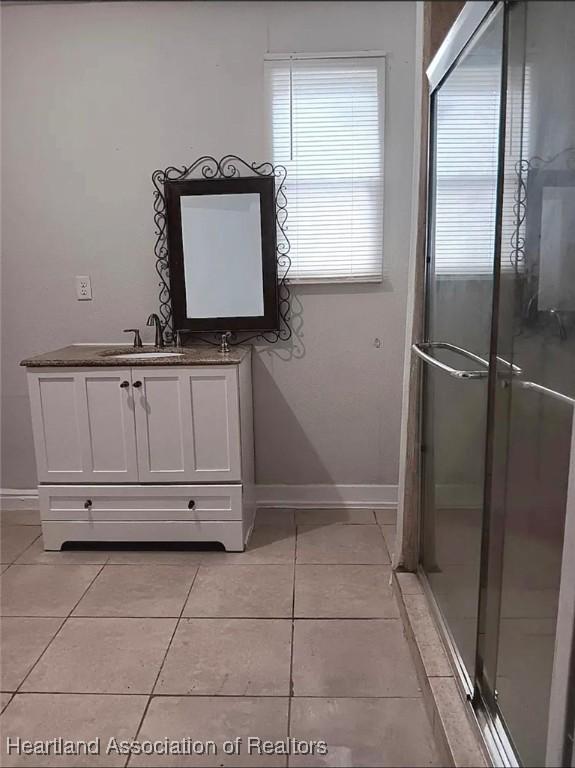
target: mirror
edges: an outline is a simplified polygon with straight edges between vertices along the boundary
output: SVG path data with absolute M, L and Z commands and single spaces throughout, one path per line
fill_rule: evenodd
M 275 205 L 275 186 L 273 177 L 253 177 L 206 179 L 166 180 L 164 186 L 166 209 L 171 302 L 175 329 L 194 331 L 275 331 L 279 327 L 278 304 Z
M 572 213 L 575 207 L 575 170 L 543 170 L 533 169 L 528 176 L 528 196 L 530 215 L 527 220 L 527 249 L 532 263 L 538 264 L 538 298 L 537 305 L 539 311 L 564 311 L 573 312 L 575 308 L 575 259 L 566 257 L 566 255 L 575 253 L 575 224 Z

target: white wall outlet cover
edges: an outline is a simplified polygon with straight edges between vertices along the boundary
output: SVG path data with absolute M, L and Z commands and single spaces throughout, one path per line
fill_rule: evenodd
M 76 291 L 77 299 L 81 301 L 84 300 L 92 300 L 92 294 L 91 281 L 90 276 L 76 276 Z

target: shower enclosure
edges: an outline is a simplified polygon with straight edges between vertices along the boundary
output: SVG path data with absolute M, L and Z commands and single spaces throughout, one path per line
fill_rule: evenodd
M 575 472 L 572 446 L 575 393 L 575 2 L 469 2 L 430 68 L 431 106 L 425 337 L 413 350 L 422 360 L 422 476 L 421 569 L 465 689 L 475 708 L 497 763 L 528 765 L 573 765 L 574 688 L 572 650 L 575 591 Z

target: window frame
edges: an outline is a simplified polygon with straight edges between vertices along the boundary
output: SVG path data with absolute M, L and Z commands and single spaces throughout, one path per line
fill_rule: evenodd
M 364 50 L 362 51 L 330 52 L 298 52 L 266 53 L 264 57 L 264 69 L 269 63 L 294 61 L 351 59 L 355 60 L 368 59 L 379 59 L 378 66 L 378 118 L 380 141 L 380 164 L 382 204 L 381 209 L 381 243 L 378 263 L 380 268 L 377 275 L 369 276 L 355 276 L 351 274 L 336 277 L 322 276 L 299 277 L 288 275 L 288 282 L 293 285 L 354 284 L 381 284 L 388 278 L 384 260 L 385 246 L 385 180 L 386 176 L 385 165 L 386 158 L 385 145 L 386 130 L 385 121 L 386 116 L 387 56 L 386 52 L 379 50 Z M 275 163 L 273 156 L 273 117 L 271 105 L 271 95 L 264 70 L 265 131 L 265 143 L 267 156 Z M 289 192 L 287 197 L 289 217 Z M 289 241 L 289 229 L 286 235 Z M 287 178 L 289 184 L 289 171 Z

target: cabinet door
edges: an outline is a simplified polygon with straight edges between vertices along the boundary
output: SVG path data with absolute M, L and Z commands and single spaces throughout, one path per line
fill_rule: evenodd
M 132 368 L 132 376 L 135 405 L 139 476 L 140 482 L 206 482 L 237 481 L 241 479 L 240 462 L 239 403 L 236 367 L 213 367 L 207 368 Z
M 129 369 L 89 370 L 29 373 L 29 383 L 33 424 L 39 482 L 57 483 L 62 482 L 133 482 L 137 480 L 137 463 L 132 391 Z

